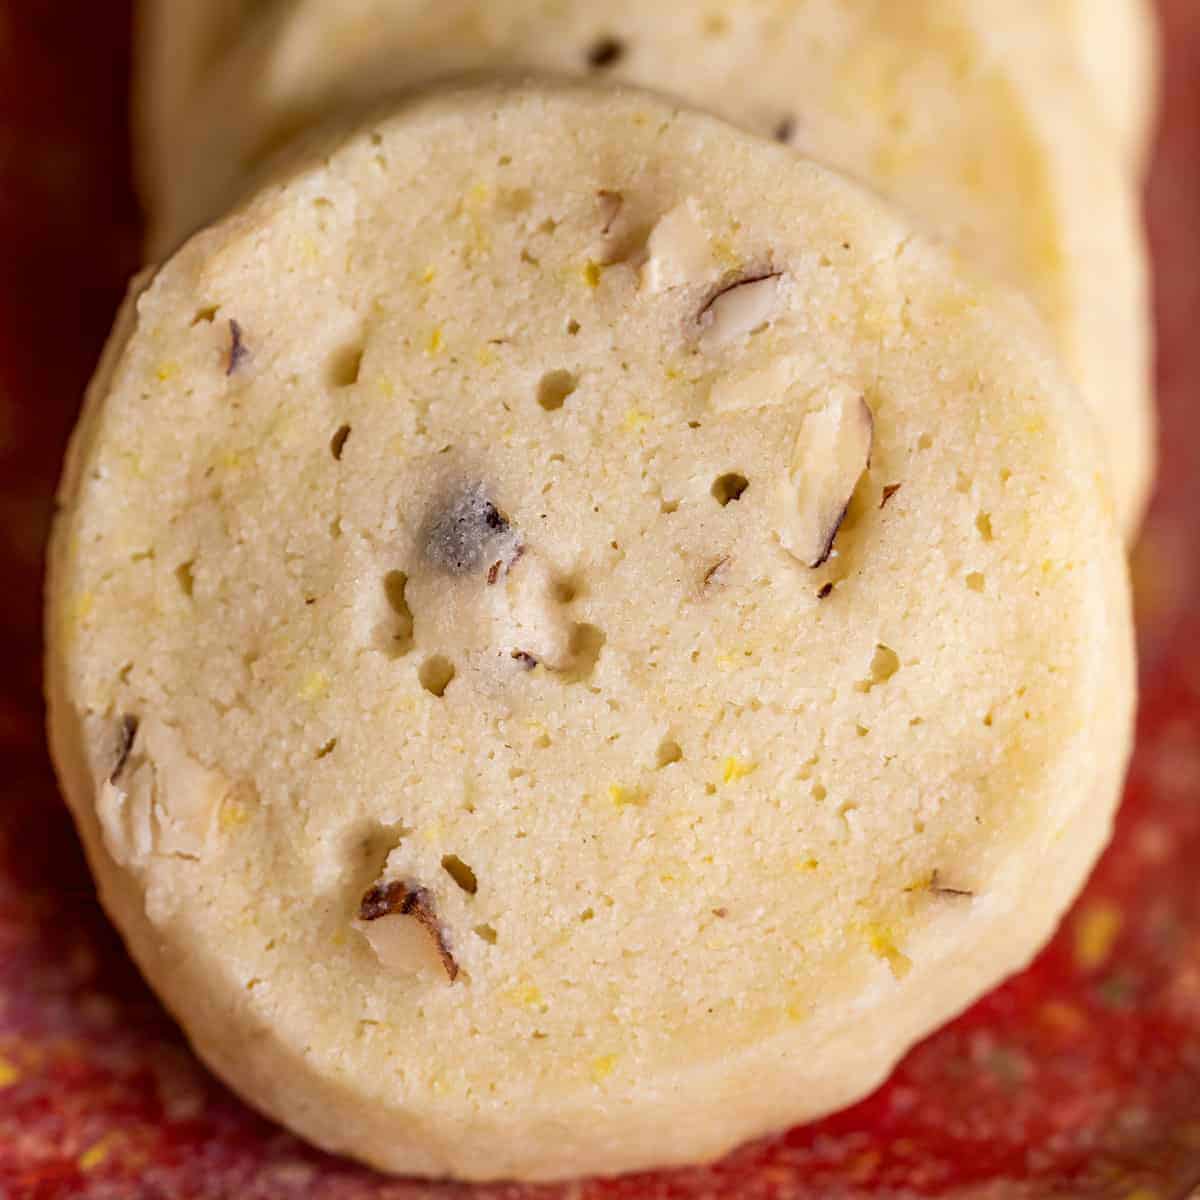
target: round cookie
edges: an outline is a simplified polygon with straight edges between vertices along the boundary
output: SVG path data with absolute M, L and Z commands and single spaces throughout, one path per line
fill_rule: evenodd
M 53 752 L 109 912 L 201 1055 L 249 1100 L 322 1146 L 407 1174 L 547 1179 L 693 1161 L 856 1100 L 877 1085 L 905 1049 L 1030 959 L 1051 933 L 1107 838 L 1130 742 L 1133 654 L 1124 561 L 1091 425 L 1026 304 L 975 280 L 869 192 L 781 147 L 635 91 L 533 86 L 433 94 L 303 162 L 181 250 L 132 301 L 93 387 L 68 459 L 50 560 L 48 691 Z
M 157 216 L 162 247 L 221 212 L 253 166 L 315 116 L 463 70 L 506 68 L 582 72 L 662 90 L 797 148 L 867 181 L 1033 298 L 1053 327 L 1068 363 L 1099 418 L 1111 464 L 1120 519 L 1131 537 L 1138 527 L 1152 476 L 1154 424 L 1149 387 L 1150 338 L 1143 240 L 1134 187 L 1065 61 L 1059 38 L 1049 36 L 1040 5 L 997 12 L 994 0 L 805 0 L 795 3 L 682 0 L 669 6 L 626 0 L 597 5 L 581 0 L 337 0 L 293 0 L 230 60 L 175 145 L 183 163 L 174 196 Z

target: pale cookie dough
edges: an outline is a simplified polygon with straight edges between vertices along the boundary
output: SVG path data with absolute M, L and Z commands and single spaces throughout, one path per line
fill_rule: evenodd
M 1066 26 L 1080 68 L 1106 121 L 1114 133 L 1126 157 L 1140 175 L 1146 163 L 1154 129 L 1159 92 L 1160 54 L 1156 12 L 1149 0 L 1038 0 L 1039 11 Z M 999 7 L 1009 0 L 995 0 Z
M 1143 243 L 1135 186 L 1073 70 L 1054 69 L 1065 57 L 1037 5 L 997 13 L 995 0 L 761 0 L 680 0 L 667 6 L 620 0 L 293 0 L 233 57 L 175 140 L 180 186 L 157 217 L 162 247 L 221 212 L 251 166 L 316 115 L 468 68 L 539 68 L 627 81 L 674 94 L 866 179 L 1033 297 L 1057 332 L 1061 350 L 1102 424 L 1121 522 L 1131 537 L 1138 527 L 1152 476 L 1154 425 L 1149 385 L 1150 336 Z
M 135 6 L 135 68 L 133 120 L 137 143 L 136 161 L 142 198 L 151 215 L 160 209 L 175 188 L 187 188 L 191 170 L 174 146 L 178 131 L 192 121 L 192 107 L 225 53 L 281 0 L 138 0 Z
M 1090 423 L 1025 303 L 977 282 L 869 193 L 784 148 L 634 91 L 529 87 L 431 96 L 388 116 L 274 184 L 182 250 L 128 307 L 71 448 L 51 554 L 48 685 L 53 752 L 110 913 L 203 1058 L 250 1101 L 317 1143 L 399 1173 L 541 1179 L 691 1162 L 863 1097 L 907 1048 L 1028 960 L 1048 938 L 1107 839 L 1131 739 L 1131 630 L 1123 555 Z

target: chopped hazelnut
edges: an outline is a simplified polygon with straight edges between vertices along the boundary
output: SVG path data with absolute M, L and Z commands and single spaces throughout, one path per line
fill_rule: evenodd
M 942 897 L 953 899 L 973 899 L 975 895 L 973 891 L 945 886 L 941 881 L 940 872 L 934 869 L 929 884 L 929 890 L 932 894 Z
M 109 777 L 109 783 L 116 784 L 127 763 L 135 741 L 140 723 L 138 718 L 133 715 L 127 714 L 122 716 L 118 725 L 115 761 Z
M 714 270 L 714 258 L 709 235 L 702 225 L 693 202 L 689 200 L 678 205 L 663 216 L 651 231 L 647 243 L 648 258 L 642 272 L 642 287 L 652 293 L 659 293 L 681 287 L 703 283 Z
M 230 331 L 230 345 L 227 362 L 226 375 L 230 376 L 234 374 L 248 355 L 249 351 L 244 342 L 242 329 L 238 321 L 230 319 L 229 323 Z
M 844 392 L 831 398 L 824 407 L 806 417 L 797 438 L 788 475 L 782 490 L 783 501 L 780 540 L 785 549 L 809 568 L 818 568 L 828 560 L 858 482 L 869 467 L 874 435 L 873 414 L 860 394 Z
M 779 308 L 781 296 L 781 274 L 776 272 L 739 280 L 723 288 L 712 297 L 700 312 L 698 322 L 704 332 L 703 343 L 711 347 L 724 345 L 752 334 L 770 323 Z
M 385 883 L 376 884 L 365 893 L 360 903 L 358 918 L 364 927 L 363 931 L 383 965 L 398 969 L 417 969 L 420 965 L 420 950 L 433 947 L 450 981 L 454 983 L 459 973 L 459 968 L 449 948 L 441 925 L 437 918 L 430 893 L 422 888 L 413 888 L 403 881 L 395 880 Z M 422 935 L 418 940 L 412 936 L 418 932 Z

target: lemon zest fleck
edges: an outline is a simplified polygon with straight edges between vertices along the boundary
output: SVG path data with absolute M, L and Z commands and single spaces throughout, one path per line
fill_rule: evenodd
M 893 974 L 897 979 L 902 978 L 911 970 L 912 964 L 911 960 L 899 950 L 890 931 L 879 925 L 870 925 L 867 930 L 868 942 L 873 953 L 887 962 Z
M 328 692 L 330 684 L 329 678 L 323 671 L 315 670 L 306 675 L 301 691 L 301 697 L 306 700 L 315 700 L 322 697 Z
M 613 1073 L 618 1061 L 618 1056 L 614 1054 L 609 1054 L 593 1058 L 591 1065 L 591 1076 L 594 1082 L 598 1084 L 603 1082 Z
M 651 416 L 635 407 L 631 407 L 624 416 L 623 427 L 628 433 L 641 433 L 652 420 Z
M 733 755 L 724 759 L 722 777 L 725 784 L 735 782 L 753 773 L 757 768 L 757 764 L 745 762 Z
M 511 989 L 505 994 L 505 998 L 511 1002 L 523 1007 L 530 1008 L 537 1007 L 543 1004 L 543 995 L 538 987 L 532 984 L 523 984 Z
M 641 806 L 645 804 L 646 800 L 644 793 L 637 789 L 627 789 L 617 784 L 609 787 L 609 798 L 617 808 L 632 806 Z

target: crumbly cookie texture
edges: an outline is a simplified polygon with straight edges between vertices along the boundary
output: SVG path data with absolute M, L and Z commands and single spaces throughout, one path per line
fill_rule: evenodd
M 1102 427 L 1120 519 L 1130 537 L 1139 526 L 1153 472 L 1154 415 L 1150 391 L 1150 335 L 1144 247 L 1135 184 L 1079 75 L 1078 55 L 1085 40 L 1058 0 L 1058 23 L 1047 19 L 1045 0 L 1018 0 L 999 11 L 997 0 L 753 0 L 678 0 L 670 5 L 621 0 L 599 5 L 583 0 L 294 0 L 232 55 L 172 138 L 175 188 L 157 215 L 160 249 L 222 212 L 254 167 L 314 118 L 466 70 L 550 70 L 651 87 L 781 141 L 870 183 L 998 276 L 1024 289 L 1054 329 L 1060 348 Z
M 444 93 L 398 110 L 308 161 L 181 250 L 129 303 L 72 442 L 53 543 L 48 615 L 50 728 L 55 758 L 110 913 L 202 1056 L 249 1100 L 321 1145 L 401 1173 L 542 1179 L 695 1161 L 864 1096 L 907 1048 L 1029 959 L 1049 936 L 1107 838 L 1130 742 L 1131 638 L 1124 561 L 1093 432 L 1025 303 L 977 282 L 868 192 L 787 150 L 641 93 L 533 85 Z

